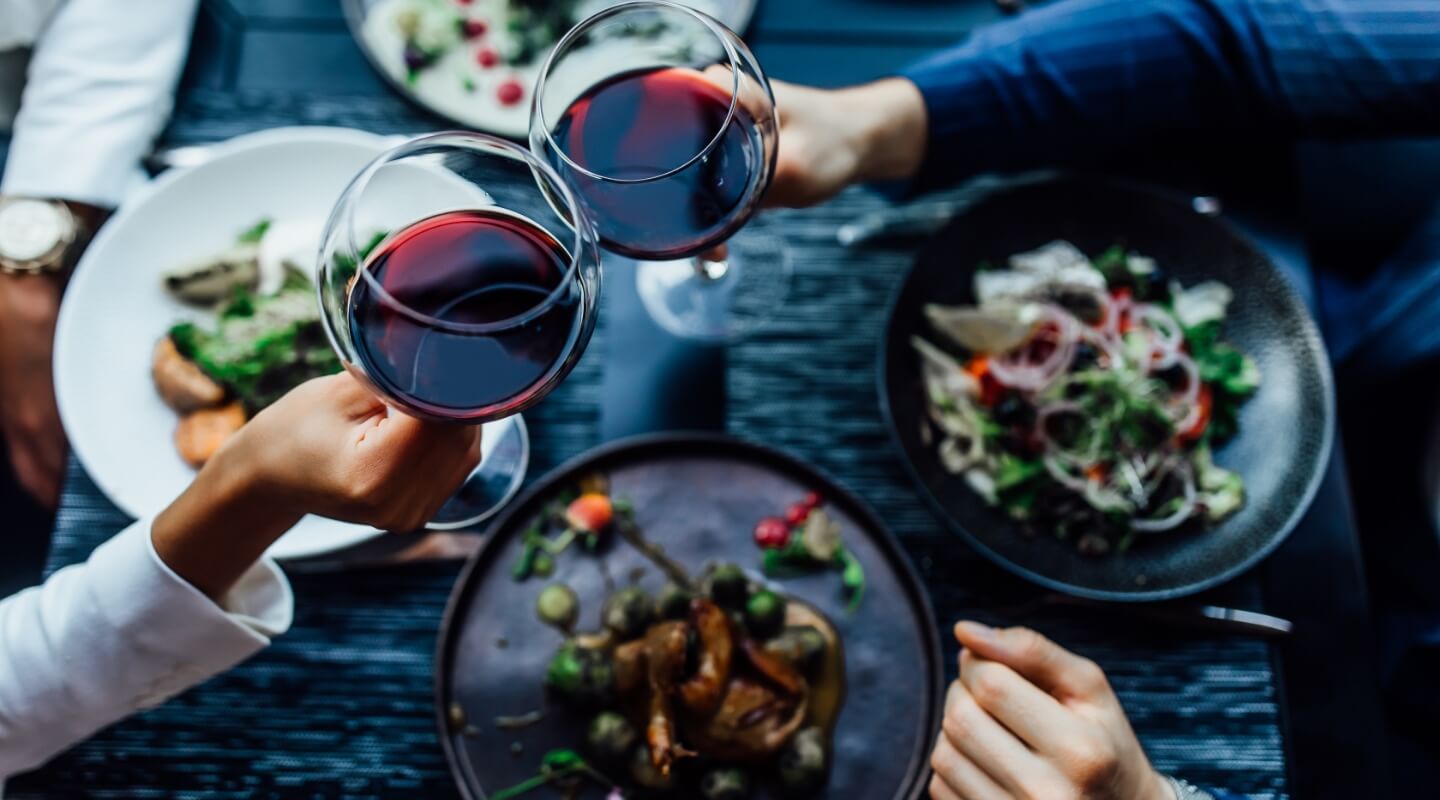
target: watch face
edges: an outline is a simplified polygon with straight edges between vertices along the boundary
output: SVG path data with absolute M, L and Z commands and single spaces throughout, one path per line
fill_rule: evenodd
M 19 262 L 38 259 L 48 254 L 64 241 L 69 231 L 70 221 L 59 206 L 48 202 L 32 200 L 20 200 L 0 206 L 0 256 Z

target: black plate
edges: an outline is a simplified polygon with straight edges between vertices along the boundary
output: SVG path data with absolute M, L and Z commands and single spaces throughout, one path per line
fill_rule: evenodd
M 517 731 L 497 731 L 491 718 L 544 708 L 543 673 L 562 636 L 536 620 L 535 598 L 549 581 L 568 582 L 581 598 L 580 629 L 596 630 L 605 590 L 594 556 L 576 551 L 560 556 L 553 578 L 515 582 L 508 573 L 519 551 L 519 537 L 547 502 L 588 474 L 608 474 L 613 495 L 631 500 L 645 534 L 695 573 L 708 560 L 727 560 L 758 569 L 759 554 L 750 537 L 758 518 L 779 512 L 809 491 L 819 491 L 844 529 L 845 541 L 866 568 L 868 589 L 858 612 L 847 613 L 836 572 L 779 581 L 785 592 L 813 604 L 833 622 L 843 638 L 848 695 L 835 731 L 834 767 L 829 787 L 817 797 L 911 800 L 925 793 L 929 747 L 940 720 L 944 675 L 937 624 L 925 590 L 893 536 L 858 498 L 812 467 L 782 452 L 719 435 L 668 434 L 627 440 L 595 449 L 544 477 L 491 526 L 485 546 L 466 567 L 456 585 L 441 628 L 437 657 L 437 717 L 444 749 L 463 796 L 477 800 L 533 775 L 542 754 L 552 747 L 582 747 L 584 718 L 551 707 L 542 723 Z M 604 555 L 609 573 L 622 585 L 633 567 L 647 567 L 640 584 L 654 593 L 665 579 L 633 548 L 619 541 Z M 458 701 L 475 729 L 470 736 L 450 729 L 446 709 Z M 511 743 L 523 745 L 520 756 L 510 755 Z M 603 797 L 597 789 L 582 797 Z M 776 796 L 762 791 L 756 800 Z
M 881 356 L 879 380 L 882 408 L 909 472 L 944 519 L 982 553 L 1005 568 L 1045 586 L 1085 597 L 1113 600 L 1160 600 L 1198 592 L 1243 572 L 1277 547 L 1295 526 L 1315 494 L 1329 456 L 1334 426 L 1332 375 L 1320 336 L 1300 297 L 1261 250 L 1223 221 L 1193 211 L 1191 202 L 1157 190 L 1100 179 L 1074 177 L 1008 190 L 987 198 L 961 215 L 926 247 L 893 300 Z M 1218 464 L 1241 473 L 1248 499 L 1241 511 L 1204 533 L 1158 535 L 1138 541 L 1129 552 L 1098 557 L 1079 556 L 1071 545 L 1043 535 L 1028 539 L 1006 515 L 989 507 L 958 478 L 944 471 L 933 448 L 922 443 L 923 392 L 918 357 L 908 342 L 914 334 L 930 335 L 921 312 L 926 303 L 973 303 L 972 275 L 980 261 L 1003 264 L 1008 256 L 1058 239 L 1069 240 L 1092 257 L 1117 242 L 1155 259 L 1168 276 L 1188 286 L 1208 278 L 1223 281 L 1236 293 L 1225 328 L 1227 338 L 1255 359 L 1262 375 L 1260 390 L 1240 411 L 1240 435 L 1215 455 Z

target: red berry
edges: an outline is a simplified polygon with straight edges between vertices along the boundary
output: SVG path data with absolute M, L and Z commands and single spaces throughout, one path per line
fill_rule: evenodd
M 798 527 L 804 524 L 813 509 L 802 502 L 791 505 L 787 510 L 785 516 L 785 522 L 792 527 Z
M 785 521 L 776 517 L 767 517 L 757 523 L 754 533 L 755 542 L 760 547 L 766 549 L 774 549 L 783 547 L 788 543 L 790 536 L 790 528 Z
M 498 85 L 497 96 L 499 101 L 502 105 L 509 106 L 519 103 L 523 97 L 525 92 L 523 85 L 518 80 L 510 79 Z
M 483 48 L 477 52 L 477 62 L 484 68 L 490 68 L 496 66 L 500 61 L 498 53 L 493 48 Z
M 487 32 L 488 28 L 487 23 L 482 20 L 471 19 L 464 22 L 463 28 L 464 36 L 470 39 L 481 37 Z
M 472 4 L 473 0 L 456 0 L 456 3 L 460 5 L 467 6 Z
M 819 493 L 815 492 L 808 492 L 802 501 L 804 505 L 805 505 L 812 509 L 817 508 L 823 503 L 823 499 Z

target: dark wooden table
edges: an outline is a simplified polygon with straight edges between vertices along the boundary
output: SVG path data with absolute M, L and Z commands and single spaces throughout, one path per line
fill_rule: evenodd
M 1257 571 L 1208 596 L 1218 602 L 1259 606 L 1296 621 L 1296 634 L 1275 649 L 1289 773 L 1288 792 L 1296 796 L 1385 796 L 1383 736 L 1355 737 L 1350 731 L 1381 731 L 1373 666 L 1362 645 L 1369 640 L 1368 608 L 1342 461 L 1336 457 L 1314 508 L 1295 535 Z M 391 93 L 365 61 L 345 27 L 336 0 L 205 0 L 168 143 L 210 141 L 281 124 L 347 124 L 384 133 L 445 126 Z M 800 373 L 786 366 L 758 369 L 756 361 L 804 357 L 804 327 L 834 325 L 817 306 L 790 314 L 766 343 L 736 347 L 730 352 L 698 351 L 670 341 L 617 380 L 617 368 L 587 378 L 584 363 L 573 381 L 585 395 L 561 400 L 565 411 L 598 407 L 599 420 L 561 420 L 561 411 L 540 409 L 541 421 L 563 438 L 571 425 L 589 424 L 607 433 L 678 424 L 657 411 L 634 414 L 634 403 L 646 396 L 652 410 L 669 406 L 655 386 L 675 396 L 707 395 L 714 403 L 683 424 L 724 420 L 740 434 L 779 436 L 776 442 L 812 457 L 865 493 L 865 484 L 895 479 L 893 456 L 871 465 L 851 462 L 883 449 L 879 422 L 838 416 L 826 439 L 817 439 L 814 428 L 791 428 L 777 434 L 764 418 L 775 406 L 723 407 L 723 396 L 753 398 L 768 391 L 790 403 L 787 413 L 809 415 L 831 413 L 825 397 L 809 397 L 782 382 Z M 821 85 L 839 85 L 878 77 L 1002 15 L 988 0 L 764 0 L 746 37 L 773 78 Z M 1257 158 L 1267 169 L 1245 163 L 1223 173 L 1173 175 L 1161 168 L 1159 178 L 1186 188 L 1221 192 L 1231 213 L 1306 287 L 1309 279 L 1288 158 L 1277 172 L 1273 158 Z M 1021 591 L 1000 571 L 971 557 L 951 556 L 959 541 L 936 537 L 911 547 L 943 608 L 946 579 Z M 610 280 L 600 348 L 648 335 L 627 282 Z M 841 292 L 873 307 L 882 304 L 893 279 L 875 279 L 869 297 L 863 272 L 854 271 L 852 285 L 804 288 L 811 298 Z M 938 528 L 912 497 L 872 497 L 877 507 L 900 509 L 896 528 Z M 827 226 L 869 203 L 843 198 L 831 213 L 811 217 L 797 237 L 823 237 Z M 81 497 L 78 518 L 111 520 L 101 500 L 91 500 L 84 475 L 72 474 L 66 497 Z M 876 256 L 878 267 L 903 269 L 904 255 Z M 1158 663 L 1172 639 L 1142 631 L 1153 639 Z M 1147 174 L 1163 157 L 1120 166 Z M 44 777 L 14 787 L 43 794 Z M 868 350 L 849 355 L 846 364 L 868 364 Z M 327 624 L 346 625 L 340 611 L 325 611 Z M 766 375 L 774 375 L 775 386 L 754 385 Z M 856 401 L 864 410 L 874 405 L 873 395 Z M 1133 693 L 1145 690 L 1139 678 L 1128 684 Z M 1216 750 L 1216 760 L 1236 756 Z M 721 371 L 728 358 L 731 378 Z

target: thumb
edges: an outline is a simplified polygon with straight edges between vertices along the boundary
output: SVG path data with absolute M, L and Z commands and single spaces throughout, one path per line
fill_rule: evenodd
M 1004 664 L 1026 679 L 1058 697 L 1091 700 L 1108 690 L 1108 684 L 1103 673 L 1095 663 L 1068 651 L 1031 629 L 1020 627 L 1001 629 L 993 628 L 971 621 L 961 621 L 955 625 L 955 636 L 962 646 L 983 658 Z

